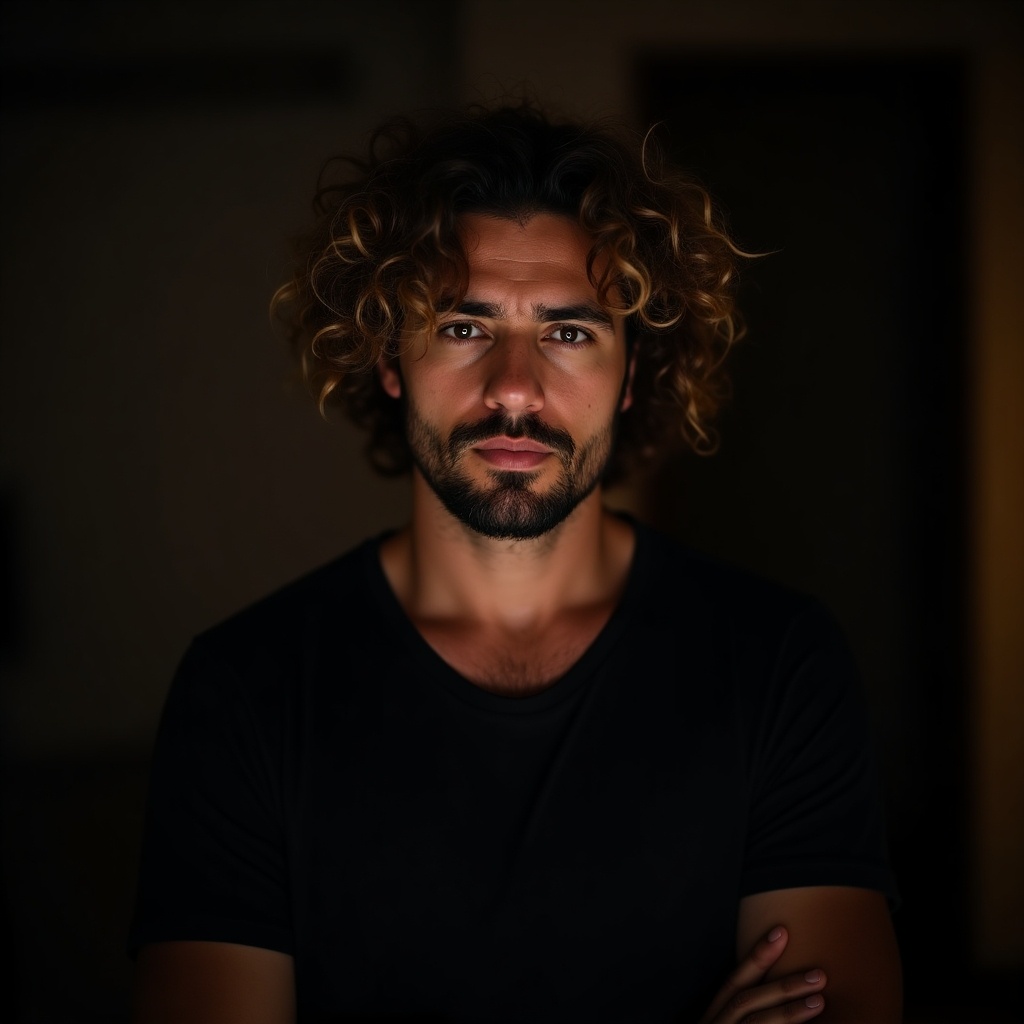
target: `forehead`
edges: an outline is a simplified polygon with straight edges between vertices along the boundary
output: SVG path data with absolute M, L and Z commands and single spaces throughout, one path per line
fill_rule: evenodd
M 592 299 L 596 291 L 587 274 L 587 257 L 592 245 L 591 237 L 568 217 L 539 212 L 523 222 L 481 214 L 465 214 L 459 220 L 459 234 L 467 259 L 471 298 L 481 289 L 506 287 L 515 290 L 566 290 Z

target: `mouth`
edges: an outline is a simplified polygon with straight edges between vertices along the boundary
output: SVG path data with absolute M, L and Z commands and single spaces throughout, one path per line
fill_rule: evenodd
M 473 449 L 481 459 L 493 467 L 504 470 L 533 470 L 540 466 L 553 452 L 549 447 L 529 438 L 512 438 L 502 436 L 489 438 L 474 445 Z
M 473 447 L 477 450 L 490 451 L 499 450 L 517 452 L 529 452 L 541 454 L 551 454 L 551 449 L 539 442 L 528 438 L 511 438 L 503 436 L 486 439 Z

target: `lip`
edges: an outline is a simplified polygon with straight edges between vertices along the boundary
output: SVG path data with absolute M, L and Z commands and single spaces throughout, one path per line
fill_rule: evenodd
M 552 453 L 551 449 L 538 442 L 525 438 L 514 439 L 505 437 L 490 438 L 472 447 L 476 455 L 493 468 L 502 470 L 527 471 L 537 469 Z
M 551 453 L 551 449 L 539 442 L 526 438 L 519 438 L 497 437 L 488 439 L 473 446 L 477 451 L 494 451 L 523 452 L 546 455 Z

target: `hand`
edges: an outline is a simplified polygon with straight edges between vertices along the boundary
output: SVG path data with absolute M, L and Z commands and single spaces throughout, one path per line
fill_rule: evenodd
M 784 928 L 776 927 L 761 940 L 731 974 L 698 1024 L 791 1024 L 810 1020 L 819 1015 L 824 1007 L 824 1000 L 820 993 L 825 989 L 826 979 L 823 971 L 815 970 L 787 976 L 761 984 L 769 969 L 778 961 L 788 942 L 788 934 Z

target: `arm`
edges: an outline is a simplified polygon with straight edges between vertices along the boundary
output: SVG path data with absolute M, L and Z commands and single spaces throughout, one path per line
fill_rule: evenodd
M 834 621 L 813 606 L 793 619 L 760 699 L 748 770 L 751 793 L 745 861 L 736 931 L 737 952 L 741 959 L 765 931 L 778 923 L 791 935 L 785 951 L 767 974 L 767 979 L 818 968 L 828 977 L 822 1023 L 897 1024 L 902 1010 L 899 956 L 885 898 L 895 890 L 887 863 L 877 775 L 871 750 L 869 717 L 851 657 Z
M 132 1020 L 136 1024 L 293 1024 L 296 1019 L 293 961 L 287 954 L 265 949 L 221 942 L 176 941 L 155 943 L 143 947 L 138 954 Z
M 885 897 L 872 890 L 835 886 L 822 886 L 776 890 L 748 896 L 741 900 L 737 929 L 737 956 L 744 959 L 762 935 L 776 923 L 784 925 L 790 935 L 787 947 L 767 973 L 768 980 L 820 967 L 827 977 L 826 1006 L 819 1020 L 839 1024 L 900 1024 L 902 992 L 899 955 Z
M 725 982 L 698 1024 L 788 1024 L 799 1024 L 812 1020 L 822 1012 L 824 1000 L 821 994 L 825 989 L 827 980 L 822 970 L 805 971 L 766 982 L 766 977 L 781 957 L 790 939 L 784 927 L 776 926 L 754 945 Z
M 225 665 L 200 644 L 192 645 L 176 676 L 163 714 L 151 775 L 136 910 L 128 947 L 137 956 L 135 1024 L 203 1024 L 215 1021 L 279 1024 L 295 1020 L 292 967 L 292 943 L 279 781 L 274 768 L 282 756 L 273 727 L 277 706 L 258 707 L 259 688 L 247 687 L 230 665 Z

